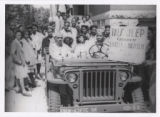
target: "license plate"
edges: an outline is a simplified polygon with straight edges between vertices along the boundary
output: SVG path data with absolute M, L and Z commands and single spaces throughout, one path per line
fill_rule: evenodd
M 61 107 L 60 110 L 60 112 L 97 112 L 97 108 L 95 107 Z

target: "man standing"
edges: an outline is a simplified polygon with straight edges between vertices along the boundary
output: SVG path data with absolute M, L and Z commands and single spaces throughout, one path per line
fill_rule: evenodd
M 89 52 L 90 56 L 93 58 L 103 58 L 101 59 L 106 58 L 108 58 L 109 45 L 104 43 L 104 38 L 101 30 L 100 29 L 97 33 L 96 37 L 96 41 L 94 45 L 90 47 Z
M 48 32 L 47 30 L 48 34 L 48 36 L 47 37 L 43 39 L 42 46 L 42 53 L 43 55 L 46 54 L 46 50 L 44 49 L 49 48 L 50 44 L 51 43 L 55 43 L 55 41 L 53 37 L 53 32 L 52 28 L 48 28 Z
M 74 29 L 70 27 L 70 22 L 67 21 L 66 23 L 65 21 L 64 28 L 61 32 L 63 39 L 67 38 L 71 38 L 73 41 L 72 48 L 73 52 L 76 45 L 76 41 L 77 33 L 75 29 L 74 31 Z
M 104 43 L 108 43 L 110 35 L 110 25 L 107 25 L 106 24 L 105 29 L 103 33 L 104 39 L 105 37 Z
M 57 13 L 55 17 L 54 16 L 53 20 L 55 23 L 55 33 L 59 33 L 63 26 L 63 20 L 61 16 L 61 12 L 59 11 L 57 11 Z
M 31 36 L 32 41 L 31 42 L 35 51 L 37 54 L 37 77 L 41 78 L 40 72 L 41 64 L 42 60 L 41 53 L 42 42 L 44 38 L 44 35 L 42 33 L 38 32 L 38 26 L 34 24 L 33 27 L 33 34 Z
M 89 40 L 90 44 L 92 44 L 96 42 L 97 28 L 97 26 L 96 25 L 92 25 L 90 28 L 90 36 Z

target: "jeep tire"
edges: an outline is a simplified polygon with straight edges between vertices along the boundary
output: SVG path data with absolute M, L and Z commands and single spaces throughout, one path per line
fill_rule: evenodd
M 143 93 L 141 87 L 137 87 L 139 88 L 134 89 L 132 93 L 132 99 L 134 104 L 139 104 L 141 108 L 140 108 L 139 112 L 146 112 L 147 111 L 147 107 L 144 101 L 144 98 Z
M 57 87 L 55 86 L 51 87 L 49 87 L 48 90 L 48 111 L 51 112 L 59 112 L 60 110 L 61 101 L 60 98 L 60 94 Z

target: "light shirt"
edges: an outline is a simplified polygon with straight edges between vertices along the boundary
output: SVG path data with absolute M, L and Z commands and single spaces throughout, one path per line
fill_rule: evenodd
M 59 33 L 62 29 L 63 27 L 63 21 L 62 17 L 55 16 L 54 18 L 53 16 L 53 20 L 55 23 L 55 33 Z
M 32 40 L 31 43 L 33 47 L 33 49 L 34 47 L 36 51 L 40 50 L 42 46 L 42 42 L 45 36 L 41 33 L 37 32 L 35 33 L 37 34 L 32 34 L 31 36 Z
M 25 60 L 28 62 L 30 62 L 30 65 L 32 65 L 36 64 L 36 53 L 35 53 L 31 44 L 31 42 L 29 39 L 28 41 L 24 39 L 21 40 L 21 41 L 23 44 L 22 48 L 24 53 Z
M 49 48 L 49 52 L 52 58 L 53 58 L 57 60 L 68 59 L 73 58 L 73 53 L 71 53 L 71 48 L 66 45 L 67 44 L 63 44 L 62 47 L 57 45 L 56 43 L 50 43 Z
M 88 47 L 87 43 L 83 43 L 85 44 L 77 44 L 76 49 L 75 47 L 74 58 L 84 59 L 88 59 L 89 57 L 89 45 Z
M 74 28 L 71 27 L 69 28 L 70 32 L 67 32 L 63 29 L 61 32 L 63 39 L 66 37 L 69 37 L 73 39 L 72 48 L 74 49 L 76 45 L 76 44 L 77 30 Z
M 58 11 L 63 12 L 61 13 L 66 13 L 66 6 L 64 5 L 59 5 Z
M 90 27 L 91 25 L 87 20 L 86 22 L 80 21 L 79 26 L 80 27 L 84 25 Z

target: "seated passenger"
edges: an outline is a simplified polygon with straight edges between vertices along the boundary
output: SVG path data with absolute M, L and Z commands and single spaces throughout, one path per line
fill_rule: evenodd
M 96 25 L 92 25 L 90 28 L 90 37 L 88 41 L 86 42 L 90 44 L 91 47 L 96 41 L 97 30 L 97 26 Z
M 79 35 L 77 38 L 77 45 L 75 49 L 75 53 L 74 54 L 76 58 L 88 58 L 88 51 L 89 47 L 88 49 L 89 45 L 88 47 L 86 43 L 85 44 L 86 40 L 87 37 L 83 35 Z
M 50 43 L 49 46 L 49 52 L 52 58 L 58 60 L 63 58 L 62 45 L 62 36 L 59 34 L 57 34 L 54 39 L 55 39 L 55 43 Z
M 108 58 L 108 55 L 109 45 L 104 43 L 104 38 L 102 34 L 102 32 L 100 29 L 97 33 L 96 40 L 97 40 L 94 45 L 90 47 L 89 51 L 89 55 L 90 54 L 92 58 Z
M 72 43 L 73 45 L 73 38 L 67 37 L 63 39 L 63 49 L 65 52 L 65 57 L 70 58 L 72 58 L 74 53 L 73 50 Z
M 68 38 L 72 38 L 73 40 L 72 46 L 73 50 L 71 51 L 73 51 L 76 45 L 76 43 L 77 31 L 74 29 L 70 27 L 70 22 L 65 22 L 64 27 L 64 28 L 61 32 L 63 39 Z
M 80 35 L 85 35 L 87 37 L 87 41 L 90 37 L 88 30 L 88 26 L 84 25 L 81 26 Z
M 55 38 L 55 43 L 50 43 L 49 48 L 49 52 L 52 58 L 56 60 L 66 59 L 68 58 L 72 58 L 72 54 L 71 52 L 72 48 L 71 48 L 73 41 L 71 38 L 65 38 L 64 41 L 61 34 L 57 34 Z

